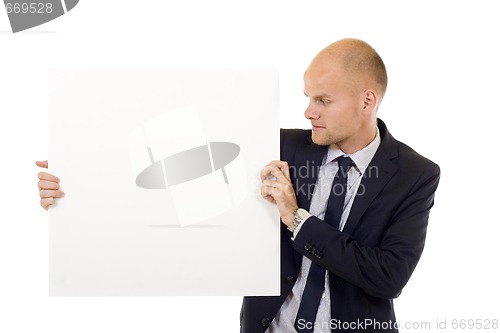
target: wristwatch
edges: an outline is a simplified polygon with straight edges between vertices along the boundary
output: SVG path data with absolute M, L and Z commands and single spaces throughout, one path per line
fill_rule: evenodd
M 298 226 L 298 225 L 304 221 L 310 216 L 309 212 L 304 209 L 300 208 L 297 208 L 294 212 L 294 218 L 292 222 L 288 227 L 287 229 L 291 231 L 293 233 Z

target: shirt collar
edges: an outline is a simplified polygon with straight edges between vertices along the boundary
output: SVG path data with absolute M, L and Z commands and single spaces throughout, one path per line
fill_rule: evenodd
M 363 174 L 371 161 L 380 144 L 381 140 L 380 135 L 378 128 L 377 129 L 377 133 L 375 138 L 366 146 L 360 150 L 352 154 L 346 154 L 335 145 L 330 146 L 324 160 L 324 165 L 332 161 L 341 156 L 349 156 L 353 161 L 361 174 Z

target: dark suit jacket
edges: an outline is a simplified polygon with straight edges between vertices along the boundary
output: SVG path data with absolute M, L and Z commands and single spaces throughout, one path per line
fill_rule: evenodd
M 398 297 L 411 275 L 423 251 L 429 214 L 434 202 L 434 194 L 438 185 L 440 171 L 438 165 L 423 157 L 407 146 L 393 138 L 380 119 L 378 125 L 381 137 L 381 143 L 364 175 L 343 232 L 313 217 L 305 221 L 295 240 L 291 240 L 292 234 L 281 223 L 281 295 L 273 297 L 244 297 L 241 313 L 241 333 L 256 333 L 265 331 L 290 292 L 300 269 L 302 255 L 329 271 L 331 294 L 331 317 L 335 324 L 332 332 L 397 332 L 397 329 L 380 329 L 380 325 L 396 321 L 392 299 Z M 281 130 L 281 159 L 289 163 L 293 183 L 299 206 L 308 210 L 319 168 L 327 148 L 311 143 L 311 130 Z M 341 330 L 339 323 L 354 323 L 351 327 L 360 329 Z M 371 321 L 379 325 L 359 325 L 356 323 L 368 323 Z

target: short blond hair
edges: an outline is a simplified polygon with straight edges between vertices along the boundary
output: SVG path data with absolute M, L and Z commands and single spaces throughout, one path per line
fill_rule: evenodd
M 378 86 L 378 91 L 381 99 L 386 92 L 388 80 L 385 64 L 379 54 L 367 43 L 361 40 L 352 38 L 347 38 L 335 42 L 329 45 L 321 51 L 316 57 L 323 56 L 323 55 L 339 57 L 342 62 L 342 66 L 348 75 L 356 78 L 360 77 L 364 77 Z

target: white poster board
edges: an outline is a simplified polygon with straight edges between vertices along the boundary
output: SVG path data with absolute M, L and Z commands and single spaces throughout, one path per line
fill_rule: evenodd
M 272 70 L 84 70 L 55 69 L 49 71 L 49 171 L 61 179 L 61 188 L 66 194 L 49 212 L 49 269 L 50 295 L 61 296 L 170 295 L 279 295 L 279 218 L 276 208 L 261 198 L 259 172 L 270 161 L 279 158 L 279 136 L 278 73 Z

